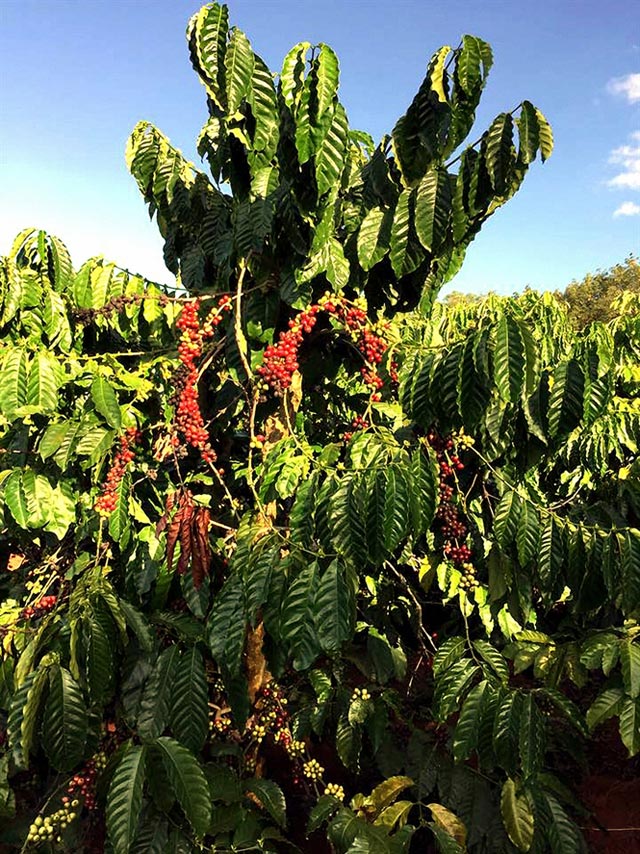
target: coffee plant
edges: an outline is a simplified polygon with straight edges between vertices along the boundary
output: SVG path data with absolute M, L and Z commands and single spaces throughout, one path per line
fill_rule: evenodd
M 542 113 L 527 100 L 497 117 L 475 143 L 466 143 L 492 62 L 491 47 L 473 35 L 435 52 L 415 99 L 380 145 L 350 126 L 338 96 L 338 60 L 328 45 L 297 44 L 274 76 L 219 4 L 209 4 L 192 17 L 186 32 L 192 64 L 205 88 L 209 115 L 197 144 L 210 176 L 197 169 L 152 124 L 139 123 L 127 144 L 126 161 L 160 230 L 176 289 L 161 287 L 98 257 L 75 269 L 62 241 L 40 230 L 23 230 L 0 265 L 0 499 L 1 503 L 0 844 L 8 851 L 78 852 L 321 851 L 342 854 L 397 854 L 416 851 L 574 854 L 585 849 L 579 826 L 587 820 L 573 785 L 588 769 L 588 747 L 613 720 L 629 757 L 640 753 L 640 403 L 640 301 L 632 294 L 620 296 L 613 320 L 575 331 L 559 298 L 532 293 L 447 306 L 435 300 L 485 221 L 518 190 L 532 161 L 552 154 L 552 132 Z

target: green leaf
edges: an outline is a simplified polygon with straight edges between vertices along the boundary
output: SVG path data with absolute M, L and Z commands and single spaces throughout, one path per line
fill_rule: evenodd
M 52 764 L 57 770 L 70 771 L 82 758 L 87 737 L 88 725 L 87 714 L 82 694 L 79 687 L 69 672 L 64 667 L 54 666 L 49 670 L 49 693 L 46 703 L 43 718 L 43 746 Z
M 131 517 L 129 509 L 129 501 L 131 489 L 131 478 L 129 472 L 125 473 L 117 487 L 116 496 L 116 506 L 109 518 L 109 534 L 115 541 L 120 543 L 124 546 L 128 540 L 130 529 Z
M 298 574 L 289 587 L 282 607 L 281 620 L 281 631 L 283 639 L 289 642 L 294 658 L 294 669 L 307 669 L 315 660 L 320 653 L 320 648 L 314 623 L 313 603 L 318 583 L 317 565 L 313 563 Z
M 423 252 L 413 234 L 412 222 L 414 209 L 413 198 L 413 190 L 405 189 L 400 193 L 393 216 L 390 239 L 390 259 L 393 271 L 397 277 L 409 274 L 417 268 L 423 256 Z
M 543 162 L 551 156 L 554 144 L 551 127 L 546 119 L 540 110 L 536 108 L 535 109 L 536 118 L 538 123 L 539 141 L 541 154 L 541 158 Z
M 62 471 L 65 471 L 69 465 L 76 452 L 78 436 L 81 431 L 81 424 L 77 422 L 67 422 L 65 431 L 61 441 L 53 456 L 55 461 Z
M 502 550 L 506 552 L 516 536 L 521 515 L 521 509 L 524 503 L 519 495 L 514 491 L 507 489 L 502 496 L 495 510 L 493 528 L 495 537 Z
M 49 517 L 43 529 L 52 533 L 59 539 L 63 539 L 69 528 L 76 520 L 76 505 L 78 496 L 73 490 L 68 481 L 59 481 L 52 495 L 52 502 L 49 508 Z
M 431 168 L 427 172 L 417 188 L 415 207 L 415 224 L 416 232 L 422 244 L 427 251 L 435 255 L 441 247 L 447 236 L 451 214 L 452 200 L 451 179 L 445 169 L 437 168 Z
M 634 756 L 640 752 L 640 698 L 626 698 L 623 703 L 620 711 L 619 724 L 620 736 L 629 753 L 630 758 Z
M 107 796 L 106 819 L 108 834 L 115 854 L 128 854 L 135 837 L 142 805 L 143 789 L 145 778 L 145 770 L 146 746 L 131 744 L 118 764 L 113 775 Z
M 227 108 L 228 114 L 232 115 L 237 112 L 242 102 L 248 96 L 253 71 L 254 55 L 249 40 L 242 31 L 234 27 L 231 31 L 231 36 L 228 43 L 225 58 L 225 69 Z
M 457 80 L 464 91 L 467 95 L 472 95 L 477 88 L 481 81 L 481 55 L 479 41 L 475 36 L 465 35 L 462 40 L 462 47 L 458 53 L 456 59 Z
M 631 614 L 640 607 L 640 533 L 637 529 L 629 528 L 625 533 L 622 545 L 621 563 L 622 567 L 622 603 L 626 614 Z
M 479 732 L 479 726 L 482 713 L 483 702 L 491 689 L 488 681 L 484 680 L 472 688 L 464 702 L 455 728 L 453 740 L 453 756 L 458 762 L 468 758 L 473 750 L 477 747 Z
M 140 646 L 143 651 L 149 652 L 153 649 L 154 637 L 151 627 L 146 616 L 128 601 L 121 599 L 117 601 L 120 613 L 127 625 L 133 632 Z M 118 622 L 118 618 L 115 613 L 108 598 L 103 593 L 103 597 L 107 603 L 116 622 Z
M 521 112 L 519 117 L 516 121 L 519 137 L 519 146 L 518 159 L 525 164 L 529 164 L 535 160 L 540 142 L 538 122 L 535 108 L 531 102 L 524 100 L 521 106 Z
M 51 511 L 54 493 L 48 478 L 30 468 L 24 468 L 22 474 L 22 485 L 27 502 L 29 516 L 28 521 L 29 527 L 38 528 L 43 527 L 47 521 Z
M 466 642 L 464 638 L 458 636 L 454 636 L 445 640 L 439 647 L 433 661 L 433 674 L 436 679 L 451 667 L 455 663 L 462 658 L 466 651 Z
M 354 727 L 350 724 L 346 715 L 340 717 L 336 726 L 336 747 L 338 755 L 341 761 L 346 768 L 354 770 L 358 769 L 361 746 L 361 736 L 359 727 Z
M 351 639 L 355 624 L 355 606 L 353 585 L 346 566 L 335 559 L 321 576 L 316 593 L 314 609 L 317 634 L 322 647 L 327 653 L 334 654 L 338 652 L 344 643 Z
M 559 362 L 553 373 L 553 383 L 549 400 L 548 421 L 550 436 L 555 437 L 568 434 L 580 421 L 583 409 L 584 376 L 580 365 L 576 359 L 570 359 Z
M 299 94 L 304 84 L 304 73 L 306 62 L 306 55 L 311 46 L 310 42 L 301 42 L 294 46 L 285 57 L 280 75 L 280 88 L 283 99 L 287 106 L 292 107 L 295 101 L 299 98 Z
M 410 471 L 411 479 L 409 493 L 409 509 L 414 535 L 419 536 L 428 530 L 434 518 L 437 505 L 438 480 L 433 459 L 429 451 L 424 451 L 418 447 L 412 454 Z
M 540 547 L 538 559 L 538 572 L 543 588 L 542 593 L 551 600 L 563 589 L 563 575 L 565 551 L 563 531 L 557 519 L 550 514 L 545 521 L 540 541 Z
M 199 75 L 210 97 L 220 108 L 225 109 L 225 99 L 224 68 L 228 26 L 228 8 L 225 4 L 210 3 L 199 10 L 189 21 L 187 32 L 192 64 Z
M 203 836 L 207 832 L 211 814 L 210 794 L 205 776 L 199 763 L 190 751 L 176 741 L 168 737 L 161 737 L 151 744 L 152 749 L 158 752 L 170 782 L 173 792 L 193 830 L 199 835 Z
M 252 794 L 252 801 L 256 798 L 262 807 L 280 827 L 284 827 L 286 823 L 286 804 L 283 792 L 277 784 L 270 780 L 262 778 L 256 778 L 244 781 L 244 791 Z
M 462 659 L 451 666 L 436 682 L 433 704 L 434 712 L 437 720 L 444 722 L 457 710 L 463 698 L 473 681 L 480 671 L 480 667 L 476 665 L 469 659 Z
M 410 521 L 410 517 L 406 510 L 410 503 L 410 480 L 411 470 L 401 465 L 389 466 L 386 477 L 384 501 L 384 550 L 389 553 L 393 553 L 407 534 Z
M 601 723 L 613 716 L 619 715 L 622 707 L 625 695 L 621 688 L 607 688 L 598 695 L 586 713 L 586 721 L 590 730 L 592 730 Z
M 385 242 L 382 233 L 382 226 L 385 219 L 385 211 L 379 207 L 373 207 L 367 213 L 360 226 L 357 244 L 358 258 L 363 269 L 368 271 L 383 258 L 388 248 L 389 234 Z
M 318 829 L 335 814 L 342 804 L 338 799 L 331 795 L 321 795 L 314 807 L 311 810 L 309 814 L 309 821 L 307 827 L 307 834 L 311 834 Z
M 493 678 L 495 674 L 502 684 L 507 685 L 509 678 L 509 667 L 502 653 L 491 644 L 486 641 L 480 640 L 474 640 L 473 645 L 474 649 L 489 666 L 489 671 L 483 667 L 487 678 Z
M 501 113 L 492 123 L 486 135 L 484 155 L 486 167 L 493 187 L 497 195 L 501 196 L 506 193 L 515 159 L 515 153 L 513 147 L 513 117 L 508 113 Z
M 212 654 L 218 664 L 227 668 L 233 676 L 239 672 L 245 639 L 246 625 L 245 595 L 241 577 L 235 572 L 227 580 L 215 600 L 207 622 L 207 641 Z
M 550 792 L 546 791 L 536 796 L 536 808 L 542 798 L 544 805 L 542 816 L 545 822 L 544 831 L 549 844 L 551 854 L 573 854 L 584 850 L 580 834 L 575 824 L 568 816 L 564 808 Z
M 519 790 L 515 781 L 509 778 L 503 785 L 500 803 L 503 822 L 511 841 L 519 851 L 526 852 L 530 849 L 534 833 L 534 817 L 531 799 L 525 790 Z
M 588 737 L 589 731 L 584 716 L 578 707 L 567 697 L 562 692 L 551 688 L 547 687 L 543 690 L 546 695 L 561 712 L 564 716 L 584 737 Z
M 57 378 L 58 364 L 54 357 L 45 351 L 41 351 L 34 355 L 29 368 L 26 403 L 40 412 L 51 412 L 56 409 L 58 398 L 58 385 Z
M 121 413 L 116 394 L 110 383 L 103 377 L 98 375 L 94 379 L 91 386 L 91 397 L 97 411 L 102 415 L 109 426 L 115 429 L 119 429 L 121 425 Z
M 518 558 L 522 566 L 525 566 L 533 560 L 538 555 L 540 535 L 540 523 L 537 510 L 533 504 L 525 498 L 522 502 L 516 535 Z
M 113 651 L 114 645 L 113 631 L 108 631 L 113 624 L 108 616 L 102 612 L 92 614 L 85 624 L 87 637 L 86 659 L 87 681 L 90 695 L 93 702 L 102 703 L 110 697 L 113 689 L 115 665 Z
M 19 526 L 26 529 L 29 525 L 29 520 L 30 516 L 27 498 L 22 481 L 22 475 L 21 471 L 16 469 L 10 473 L 4 482 L 3 487 L 4 499 L 12 514 Z
M 11 349 L 5 354 L 0 371 L 0 410 L 9 420 L 13 420 L 17 409 L 25 405 L 27 401 L 27 379 L 29 359 L 26 350 L 22 348 L 16 347 Z
M 626 692 L 633 699 L 637 698 L 640 694 L 640 644 L 634 643 L 628 638 L 621 642 L 620 647 L 620 656 L 622 673 Z
M 507 402 L 516 403 L 520 398 L 523 386 L 525 362 L 524 346 L 518 323 L 507 314 L 503 314 L 499 321 L 496 331 L 496 338 L 494 352 L 494 379 L 500 395 Z
M 521 707 L 519 741 L 519 748 L 522 770 L 525 777 L 529 777 L 537 772 L 543 763 L 545 747 L 545 730 L 544 721 L 532 694 L 527 694 L 523 696 Z
M 317 57 L 317 65 L 316 69 L 317 83 L 317 105 L 318 115 L 320 119 L 333 103 L 337 93 L 339 82 L 339 65 L 338 58 L 332 48 L 325 44 L 321 43 L 318 46 L 320 50 Z
M 67 432 L 70 426 L 69 422 L 64 422 L 60 423 L 52 423 L 48 425 L 45 432 L 40 441 L 39 448 L 40 457 L 45 460 L 52 456 L 58 449 L 62 443 Z
M 176 674 L 181 658 L 178 646 L 172 645 L 166 649 L 159 655 L 153 670 L 146 685 L 141 699 L 140 710 L 137 721 L 138 731 L 143 738 L 150 739 L 156 738 L 162 734 L 169 721 L 169 715 L 172 703 L 179 705 L 181 701 L 180 696 L 177 690 Z
M 208 733 L 208 699 L 206 675 L 204 661 L 197 647 L 193 646 L 181 655 L 173 684 L 173 693 L 171 711 L 171 728 L 176 739 L 187 747 L 194 753 L 199 753 L 205 743 Z
M 512 773 L 516 770 L 518 763 L 518 744 L 521 726 L 523 699 L 522 694 L 513 692 L 506 695 L 502 701 L 496 715 L 493 731 L 493 746 L 497 761 L 508 773 Z
M 253 140 L 254 149 L 258 151 L 270 151 L 276 147 L 278 136 L 278 125 L 277 98 L 273 78 L 268 68 L 261 58 L 254 54 L 254 62 L 252 78 L 249 94 L 249 101 L 256 124 Z
M 45 687 L 48 681 L 48 668 L 42 666 L 28 674 L 11 699 L 7 727 L 10 744 L 18 765 L 22 767 L 28 767 L 29 754 L 33 749 Z

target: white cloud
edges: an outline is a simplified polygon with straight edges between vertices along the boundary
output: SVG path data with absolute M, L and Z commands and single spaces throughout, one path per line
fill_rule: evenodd
M 613 213 L 613 217 L 628 216 L 636 216 L 640 215 L 640 205 L 637 204 L 631 201 L 626 201 L 621 204 Z
M 607 85 L 607 89 L 611 94 L 624 96 L 629 103 L 634 103 L 640 101 L 640 73 L 632 73 L 622 77 L 614 78 L 609 81 Z
M 610 163 L 623 168 L 611 179 L 607 183 L 609 187 L 618 188 L 624 188 L 636 190 L 640 190 L 640 145 L 622 145 L 612 151 L 609 160 Z M 640 142 L 640 132 L 633 132 L 630 137 L 635 141 Z

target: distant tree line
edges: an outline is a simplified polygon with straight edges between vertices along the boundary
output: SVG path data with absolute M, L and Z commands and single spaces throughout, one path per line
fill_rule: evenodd
M 637 257 L 631 254 L 623 262 L 604 270 L 599 269 L 594 273 L 590 273 L 580 280 L 574 280 L 562 291 L 557 291 L 556 295 L 567 304 L 570 320 L 576 329 L 581 329 L 594 321 L 608 322 L 616 316 L 616 310 L 613 306 L 614 301 L 624 292 L 640 293 L 640 264 Z M 484 300 L 485 294 L 470 294 L 454 291 L 447 295 L 444 300 L 449 306 L 455 306 L 465 302 L 474 303 Z

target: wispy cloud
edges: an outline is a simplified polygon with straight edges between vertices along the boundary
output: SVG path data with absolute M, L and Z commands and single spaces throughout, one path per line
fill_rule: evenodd
M 625 201 L 613 213 L 613 217 L 615 218 L 623 216 L 627 217 L 640 215 L 640 205 L 637 204 L 631 201 Z
M 628 102 L 633 104 L 640 101 L 640 73 L 631 73 L 625 76 L 614 78 L 609 81 L 607 85 L 607 89 L 611 94 L 624 96 Z
M 613 150 L 609 158 L 609 162 L 621 168 L 617 175 L 610 179 L 607 183 L 609 187 L 640 190 L 640 144 L 636 145 L 623 145 Z M 631 134 L 631 139 L 635 142 L 640 143 L 640 132 L 635 132 Z

